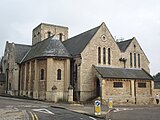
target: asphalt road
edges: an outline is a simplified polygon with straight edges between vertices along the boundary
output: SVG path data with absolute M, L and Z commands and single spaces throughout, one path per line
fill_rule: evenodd
M 77 113 L 64 109 L 51 107 L 51 105 L 53 104 L 39 101 L 38 102 L 36 101 L 27 100 L 11 98 L 4 97 L 0 97 L 0 110 L 1 114 L 0 115 L 2 118 L 0 118 L 0 120 L 4 118 L 3 117 L 8 120 L 21 119 L 20 117 L 25 115 L 27 117 L 24 119 L 29 120 L 100 120 L 100 119 L 89 116 L 82 114 Z M 1 112 L 2 111 L 4 112 Z
M 125 107 L 118 107 L 109 114 L 107 116 L 106 120 L 160 120 L 160 106 L 153 105 L 151 106 L 141 106 Z

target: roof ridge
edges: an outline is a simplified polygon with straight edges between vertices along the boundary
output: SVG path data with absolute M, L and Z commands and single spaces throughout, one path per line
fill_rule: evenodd
M 128 47 L 134 39 L 134 36 L 133 38 L 126 40 L 118 42 L 116 42 L 121 52 L 125 52 Z
M 63 42 L 64 46 L 66 47 L 70 54 L 74 56 L 79 54 L 84 50 L 86 46 L 94 36 L 97 32 L 101 26 L 102 25 L 95 27 L 91 29 L 77 35 L 64 41 Z
M 132 38 L 130 39 L 129 39 L 121 41 L 117 41 L 117 43 L 119 43 L 131 41 L 134 39 Z
M 21 44 L 13 43 L 16 45 L 26 46 L 30 46 L 31 47 L 33 45 Z
M 101 26 L 101 25 L 98 26 L 93 28 L 83 32 L 77 35 L 70 38 L 65 41 L 67 41 L 81 35 L 88 32 L 93 30 Z M 65 42 L 64 40 L 63 42 Z

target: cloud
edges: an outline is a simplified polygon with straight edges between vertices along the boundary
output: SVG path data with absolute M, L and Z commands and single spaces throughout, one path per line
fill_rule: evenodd
M 151 71 L 152 74 L 156 74 L 160 69 L 160 65 L 159 61 L 160 59 L 160 55 L 155 53 L 157 53 L 160 51 L 160 13 L 159 15 L 160 7 L 160 0 L 145 1 L 147 0 L 132 0 L 134 1 L 126 0 L 119 0 L 121 1 L 113 0 L 81 0 L 77 1 L 73 0 L 16 0 L 2 0 L 0 6 L 0 13 L 1 17 L 0 22 L 1 29 L 0 30 L 0 46 L 3 50 L 0 51 L 0 56 L 3 54 L 5 43 L 8 39 L 11 42 L 22 43 L 27 44 L 31 44 L 31 39 L 32 29 L 42 22 L 61 25 L 69 27 L 69 37 L 76 35 L 89 29 L 95 27 L 99 25 L 103 22 L 105 22 L 111 32 L 113 36 L 117 36 L 117 38 L 123 37 L 126 39 L 132 38 L 133 36 L 136 37 L 150 61 Z

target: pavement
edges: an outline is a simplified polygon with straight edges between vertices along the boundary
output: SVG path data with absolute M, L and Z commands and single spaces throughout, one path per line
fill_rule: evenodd
M 107 113 L 108 113 L 112 110 L 108 108 L 107 105 L 101 105 L 101 114 L 99 115 L 95 115 L 95 105 L 92 103 L 85 104 L 79 103 L 71 103 L 73 104 L 65 103 L 57 103 L 47 102 L 45 101 L 43 102 L 48 104 L 52 107 L 55 108 L 64 109 L 75 112 L 82 114 L 88 115 L 91 116 L 95 118 L 100 118 L 104 119 Z M 24 110 L 23 110 L 16 108 L 9 107 L 7 108 L 0 108 L 0 120 L 29 120 L 29 116 L 27 112 Z M 28 101 L 32 101 L 38 103 L 40 103 L 44 101 L 33 100 L 26 100 Z
M 107 114 L 114 109 L 107 108 L 109 107 L 107 105 L 103 105 L 99 106 L 101 107 L 101 114 L 99 115 L 95 115 L 95 105 L 93 104 L 79 104 L 73 103 L 75 104 L 61 103 L 55 103 L 50 107 L 65 109 L 75 112 L 88 115 L 96 118 L 105 118 L 106 114 Z
M 56 108 L 65 109 L 75 112 L 91 116 L 95 118 L 102 118 L 102 119 L 106 118 L 107 114 L 108 116 L 113 109 L 114 111 L 114 108 L 108 108 L 108 106 L 106 105 L 101 105 L 101 114 L 99 115 L 95 115 L 95 107 L 94 103 L 70 103 L 72 104 L 66 103 L 59 103 L 45 102 L 44 100 L 44 103 L 48 103 L 51 107 Z M 19 108 L 9 108 L 1 109 L 0 107 L 0 120 L 8 120 L 12 119 L 19 120 L 29 120 L 29 117 L 26 111 L 18 109 Z M 138 105 L 120 105 L 120 106 L 115 106 L 118 107 L 122 106 L 121 107 L 125 106 L 123 107 L 135 107 L 137 106 L 142 107 Z M 41 101 L 35 100 L 31 100 L 38 103 L 43 102 Z M 146 108 L 147 107 L 150 105 L 146 105 Z M 141 105 L 144 107 L 145 105 Z M 156 106 L 158 105 L 153 105 Z
M 116 107 L 127 107 L 127 108 L 134 107 L 143 107 L 141 106 L 145 107 L 154 106 L 156 107 L 158 105 L 141 105 L 143 106 L 139 105 L 119 105 L 117 106 L 117 105 L 112 108 L 108 108 L 108 106 L 106 105 L 101 105 L 101 115 L 95 115 L 95 105 L 92 103 L 87 104 L 83 103 L 84 104 L 80 103 L 71 103 L 73 104 L 65 103 L 59 103 L 45 102 L 44 100 L 44 103 L 48 103 L 51 107 L 55 108 L 64 109 L 75 112 L 82 114 L 88 115 L 95 118 L 107 119 L 107 118 L 111 116 L 109 116 L 112 110 L 115 110 Z M 4 109 L 0 109 L 0 120 L 29 120 L 29 118 L 28 114 L 25 110 L 21 110 L 17 108 L 6 108 Z M 35 102 L 40 103 L 43 101 L 33 100 Z M 158 106 L 160 106 L 159 104 Z

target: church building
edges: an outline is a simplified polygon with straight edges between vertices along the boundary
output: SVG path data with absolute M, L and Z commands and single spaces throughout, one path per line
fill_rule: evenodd
M 151 103 L 153 87 L 153 79 L 150 74 L 149 61 L 147 57 L 135 37 L 128 40 L 119 41 L 115 40 L 104 22 L 101 25 L 70 38 L 68 38 L 68 27 L 67 27 L 42 23 L 32 30 L 32 45 L 26 45 L 6 42 L 5 52 L 2 61 L 2 73 L 5 73 L 6 79 L 6 86 L 5 90 L 7 94 L 19 96 L 27 96 L 35 99 L 51 101 L 68 101 L 70 96 L 73 101 L 85 101 L 92 100 L 99 97 L 105 103 L 110 97 L 116 103 L 147 104 Z M 71 88 L 73 91 L 69 92 Z

